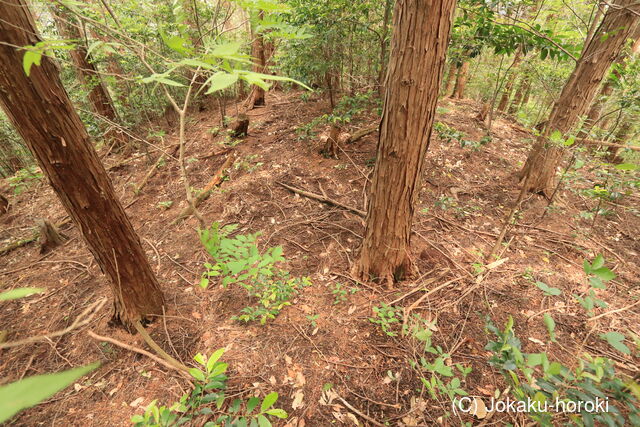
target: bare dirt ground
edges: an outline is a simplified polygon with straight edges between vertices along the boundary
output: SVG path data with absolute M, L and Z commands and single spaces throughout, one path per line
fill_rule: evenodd
M 397 337 L 389 337 L 368 320 L 375 305 L 400 299 L 395 305 L 407 308 L 421 296 L 420 286 L 433 287 L 457 279 L 422 301 L 412 312 L 438 321 L 433 341 L 450 353 L 452 361 L 474 368 L 462 386 L 471 394 L 485 395 L 506 387 L 500 374 L 487 365 L 485 318 L 488 314 L 501 326 L 511 314 L 526 352 L 548 352 L 550 357 L 568 362 L 584 351 L 612 358 L 626 373 L 638 373 L 638 358 L 622 356 L 597 337 L 600 333 L 628 328 L 640 335 L 639 306 L 587 323 L 584 311 L 573 302 L 570 294 L 586 290 L 582 262 L 602 253 L 618 276 L 599 296 L 615 310 L 638 300 L 640 276 L 639 220 L 623 206 L 610 206 L 614 214 L 594 222 L 575 219 L 579 211 L 593 207 L 594 201 L 563 190 L 555 209 L 540 222 L 547 201 L 535 194 L 524 199 L 522 216 L 505 238 L 504 263 L 480 275 L 473 269 L 490 250 L 518 193 L 516 174 L 525 158 L 532 135 L 508 118 L 497 119 L 492 141 L 476 151 L 432 138 L 411 241 L 416 274 L 393 289 L 355 282 L 348 277 L 364 229 L 361 216 L 294 194 L 279 185 L 278 181 L 328 197 L 363 210 L 365 187 L 375 156 L 377 132 L 345 147 L 338 160 L 321 156 L 317 139 L 301 140 L 295 129 L 330 109 L 323 100 L 302 101 L 297 93 L 270 92 L 267 107 L 250 111 L 249 137 L 228 151 L 209 130 L 219 124 L 219 115 L 211 110 L 192 114 L 188 126 L 187 165 L 192 187 L 203 188 L 231 153 L 237 157 L 228 177 L 199 208 L 208 222 L 238 223 L 240 233 L 262 232 L 260 247 L 282 245 L 292 274 L 310 276 L 312 281 L 277 318 L 264 326 L 236 322 L 229 319 L 251 302 L 242 289 L 196 286 L 208 257 L 198 240 L 194 217 L 173 226 L 173 220 L 186 205 L 177 161 L 169 158 L 138 197 L 132 191 L 151 165 L 143 155 L 110 169 L 110 174 L 161 283 L 168 305 L 166 324 L 159 320 L 148 326 L 153 337 L 164 348 L 188 364 L 197 352 L 208 353 L 225 346 L 224 360 L 230 364 L 230 394 L 249 395 L 279 391 L 279 405 L 290 414 L 285 426 L 353 425 L 353 417 L 368 425 L 362 414 L 389 425 L 404 425 L 414 415 L 421 425 L 437 424 L 443 404 L 429 400 L 408 361 L 412 351 Z M 189 386 L 179 376 L 145 357 L 89 338 L 87 329 L 145 349 L 142 339 L 110 326 L 111 309 L 107 303 L 90 324 L 62 336 L 0 351 L 2 382 L 99 361 L 102 367 L 44 403 L 17 416 L 12 425 L 109 426 L 129 425 L 129 418 L 155 399 L 166 405 L 178 400 Z M 67 224 L 61 229 L 68 239 L 63 246 L 43 255 L 35 242 L 0 256 L 0 290 L 29 286 L 46 287 L 46 293 L 1 305 L 0 329 L 8 331 L 8 341 L 66 328 L 89 304 L 109 296 L 109 287 L 74 226 Z M 11 211 L 0 218 L 0 247 L 32 233 L 36 219 L 45 218 L 60 224 L 67 216 L 45 181 L 10 199 Z M 481 106 L 472 101 L 442 100 L 437 119 L 478 141 L 485 134 L 475 117 Z M 551 301 L 522 275 L 527 271 L 564 293 Z M 541 313 L 553 310 L 559 342 L 549 344 Z M 330 406 L 322 399 L 323 385 L 329 383 L 357 412 L 336 400 Z M 168 147 L 177 142 L 177 129 L 169 129 L 158 145 Z M 335 284 L 354 291 L 336 303 Z M 351 130 L 371 126 L 374 116 L 353 122 Z M 497 414 L 490 423 L 515 422 L 515 415 Z M 116 155 L 105 160 L 109 168 L 126 158 Z M 637 207 L 637 195 L 620 203 Z M 307 316 L 319 315 L 314 328 Z M 456 418 L 443 423 L 458 426 Z

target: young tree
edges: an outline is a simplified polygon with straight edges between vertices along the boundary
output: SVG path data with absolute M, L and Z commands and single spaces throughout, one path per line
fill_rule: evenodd
M 410 264 L 408 252 L 415 201 L 419 193 L 425 157 L 428 148 L 449 38 L 455 0 L 399 0 L 395 7 L 391 50 L 385 87 L 386 91 L 377 152 L 377 160 L 369 192 L 369 203 L 364 237 L 359 256 L 353 268 L 353 274 L 365 281 L 373 277 L 384 280 L 389 284 L 403 276 Z
M 534 145 L 520 174 L 523 183 L 526 183 L 527 190 L 534 192 L 541 192 L 549 197 L 553 192 L 556 169 L 560 164 L 564 151 L 559 145 L 550 143 L 549 136 L 558 132 L 564 139 L 576 125 L 580 117 L 586 113 L 599 87 L 600 83 L 617 57 L 622 47 L 639 19 L 640 4 L 634 0 L 615 0 L 609 7 L 600 25 L 589 42 L 551 111 L 545 129 Z
M 29 77 L 22 68 L 25 50 L 19 47 L 33 45 L 41 41 L 25 0 L 3 0 L 0 5 L 0 102 L 7 115 L 27 144 L 58 195 L 63 205 L 74 221 L 103 271 L 110 279 L 114 297 L 115 319 L 130 328 L 134 323 L 149 314 L 162 314 L 163 296 L 138 238 L 91 143 L 90 139 L 59 78 L 57 65 L 48 56 L 37 57 L 41 65 L 31 67 Z

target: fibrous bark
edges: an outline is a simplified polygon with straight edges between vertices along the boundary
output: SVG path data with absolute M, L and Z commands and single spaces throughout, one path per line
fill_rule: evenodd
M 153 314 L 162 314 L 163 298 L 159 285 L 152 271 L 138 237 L 120 202 L 82 122 L 76 112 L 60 80 L 57 67 L 51 58 L 43 56 L 40 66 L 32 66 L 30 77 L 22 69 L 23 50 L 14 46 L 32 45 L 41 41 L 25 0 L 5 0 L 0 3 L 0 65 L 0 103 L 11 121 L 26 142 L 65 208 L 75 223 L 102 270 L 110 279 L 114 297 L 115 314 L 114 319 L 131 328 L 135 322 Z
M 528 191 L 544 193 L 548 197 L 553 193 L 555 174 L 564 154 L 562 147 L 551 144 L 548 138 L 556 130 L 565 136 L 575 127 L 580 117 L 586 113 L 598 89 L 600 83 L 617 57 L 623 45 L 638 22 L 640 10 L 640 4 L 633 0 L 616 0 L 609 8 L 595 34 L 590 40 L 570 77 L 553 107 L 545 129 L 534 145 L 520 174 L 523 182 L 528 181 Z M 528 174 L 532 175 L 531 179 L 525 180 Z
M 75 66 L 76 72 L 78 79 L 88 92 L 88 99 L 93 110 L 96 114 L 114 123 L 118 122 L 118 116 L 109 92 L 98 71 L 88 54 L 82 34 L 71 14 L 66 11 L 62 6 L 52 6 L 51 8 L 57 28 L 61 36 L 65 38 L 77 41 L 76 46 L 70 52 L 71 59 Z M 117 142 L 117 146 L 123 145 L 124 141 L 123 137 L 112 131 L 106 137 L 115 137 Z
M 420 189 L 425 155 L 428 149 L 449 39 L 452 16 L 455 0 L 400 0 L 395 5 L 392 44 L 386 82 L 386 92 L 377 153 L 377 159 L 371 182 L 365 232 L 358 259 L 353 266 L 353 274 L 363 280 L 374 278 L 383 280 L 390 284 L 393 280 L 402 278 L 410 265 L 409 248 L 412 221 L 417 197 Z
M 470 63 L 468 60 L 465 60 L 459 68 L 457 74 L 456 78 L 455 87 L 451 96 L 453 98 L 457 99 L 461 99 L 464 97 L 464 93 L 466 85 L 468 78 L 468 74 Z

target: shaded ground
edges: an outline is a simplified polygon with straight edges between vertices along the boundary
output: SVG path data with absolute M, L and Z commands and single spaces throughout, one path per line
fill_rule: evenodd
M 505 216 L 518 194 L 516 173 L 524 160 L 532 136 L 507 118 L 496 120 L 493 141 L 477 150 L 432 138 L 412 239 L 416 276 L 391 290 L 354 282 L 347 277 L 363 231 L 363 220 L 353 213 L 293 194 L 276 183 L 281 182 L 363 209 L 365 184 L 375 157 L 376 132 L 345 147 L 338 160 L 320 156 L 318 138 L 303 140 L 295 130 L 329 109 L 323 100 L 302 101 L 297 94 L 270 93 L 268 107 L 251 111 L 250 136 L 229 151 L 221 145 L 222 136 L 212 137 L 211 128 L 220 125 L 217 112 L 194 113 L 188 127 L 187 161 L 191 186 L 202 189 L 232 152 L 237 159 L 227 179 L 200 208 L 207 221 L 239 224 L 240 233 L 262 232 L 261 247 L 283 245 L 293 275 L 309 275 L 313 281 L 279 317 L 265 326 L 238 323 L 229 319 L 251 302 L 241 289 L 197 288 L 207 255 L 198 242 L 194 217 L 174 226 L 172 220 L 186 206 L 177 162 L 169 159 L 137 198 L 132 191 L 151 165 L 142 155 L 109 171 L 161 282 L 168 304 L 166 327 L 160 320 L 149 327 L 153 337 L 165 348 L 188 364 L 195 353 L 226 347 L 224 360 L 230 364 L 230 394 L 281 393 L 279 405 L 289 412 L 288 426 L 318 426 L 363 421 L 362 414 L 390 425 L 402 425 L 416 418 L 420 426 L 435 423 L 450 403 L 429 401 L 407 359 L 419 350 L 385 334 L 368 320 L 375 305 L 396 300 L 396 306 L 408 307 L 420 297 L 424 282 L 430 289 L 457 278 L 411 310 L 438 323 L 432 339 L 450 353 L 452 361 L 474 368 L 462 386 L 471 394 L 485 395 L 505 387 L 502 377 L 487 364 L 485 316 L 490 315 L 499 326 L 512 314 L 525 351 L 547 353 L 568 363 L 584 351 L 610 357 L 626 373 L 638 373 L 638 359 L 617 353 L 597 337 L 602 332 L 631 330 L 640 335 L 638 306 L 587 324 L 584 312 L 572 299 L 570 294 L 586 291 L 582 262 L 601 252 L 619 277 L 598 295 L 609 303 L 609 309 L 625 307 L 639 298 L 638 217 L 623 206 L 610 206 L 613 214 L 594 223 L 575 219 L 580 211 L 593 208 L 596 202 L 562 190 L 556 208 L 539 220 L 548 202 L 534 194 L 525 199 L 519 224 L 506 235 L 503 264 L 478 276 L 478 269 L 494 244 Z M 0 352 L 0 368 L 4 382 L 101 360 L 102 368 L 41 405 L 14 418 L 13 425 L 129 425 L 128 419 L 156 398 L 165 405 L 178 400 L 189 385 L 148 358 L 88 338 L 86 329 L 144 348 L 142 339 L 109 326 L 110 309 L 107 303 L 91 324 L 60 337 Z M 8 341 L 67 327 L 90 303 L 109 295 L 107 284 L 73 225 L 62 227 L 69 239 L 63 246 L 43 256 L 34 243 L 0 256 L 0 290 L 29 286 L 46 287 L 46 294 L 1 304 L 0 329 L 8 330 Z M 0 246 L 30 233 L 37 217 L 61 223 L 66 214 L 44 181 L 11 198 L 10 214 L 1 217 Z M 479 141 L 485 133 L 475 118 L 480 106 L 473 102 L 443 100 L 436 119 L 466 134 L 466 139 Z M 360 415 L 335 400 L 331 406 L 322 398 L 323 385 L 329 383 Z M 541 313 L 553 311 L 559 343 L 549 343 Z M 523 273 L 563 290 L 563 295 L 550 300 Z M 176 129 L 170 129 L 158 145 L 168 147 L 177 142 Z M 336 301 L 335 283 L 352 291 Z M 491 422 L 515 422 L 514 415 L 498 415 Z M 368 127 L 376 119 L 368 116 L 352 128 Z M 619 203 L 637 207 L 637 194 Z M 110 167 L 124 160 L 112 155 L 106 162 Z M 292 410 L 292 402 L 302 394 L 302 403 Z M 306 316 L 318 315 L 315 327 Z

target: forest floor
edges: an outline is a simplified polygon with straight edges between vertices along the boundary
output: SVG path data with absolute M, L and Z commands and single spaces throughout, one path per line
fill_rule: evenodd
M 276 319 L 263 325 L 230 320 L 251 302 L 242 289 L 197 286 L 208 256 L 199 241 L 195 217 L 173 225 L 173 220 L 186 205 L 178 163 L 170 158 L 137 197 L 131 189 L 142 180 L 151 164 L 142 154 L 123 164 L 124 156 L 111 154 L 105 163 L 163 288 L 167 303 L 166 323 L 157 320 L 148 329 L 160 345 L 189 365 L 195 353 L 227 348 L 223 358 L 229 365 L 229 395 L 280 393 L 278 404 L 290 414 L 283 426 L 351 425 L 354 419 L 371 426 L 362 415 L 389 425 L 432 425 L 451 404 L 430 399 L 408 361 L 421 349 L 406 344 L 401 336 L 389 337 L 370 321 L 373 307 L 383 302 L 407 309 L 428 289 L 450 282 L 412 307 L 411 312 L 436 322 L 432 341 L 451 354 L 451 361 L 474 368 L 461 385 L 471 395 L 490 396 L 506 387 L 503 377 L 487 363 L 485 320 L 488 314 L 499 328 L 512 315 L 525 352 L 547 352 L 551 358 L 570 364 L 583 352 L 610 357 L 619 369 L 630 374 L 639 372 L 639 359 L 616 352 L 598 335 L 613 330 L 630 330 L 640 335 L 640 306 L 591 321 L 570 295 L 588 290 L 581 263 L 602 253 L 618 277 L 597 294 L 610 305 L 605 311 L 624 308 L 638 299 L 640 277 L 640 222 L 625 206 L 611 206 L 613 214 L 595 221 L 576 219 L 581 211 L 594 208 L 595 201 L 563 189 L 554 208 L 541 220 L 547 201 L 539 195 L 526 196 L 518 224 L 507 233 L 501 257 L 507 261 L 482 272 L 483 259 L 490 251 L 519 192 L 517 175 L 534 136 L 508 117 L 496 119 L 492 141 L 476 150 L 432 137 L 413 228 L 412 253 L 417 273 L 393 289 L 351 281 L 348 275 L 363 233 L 363 218 L 349 211 L 300 196 L 280 186 L 279 182 L 326 196 L 347 205 L 364 210 L 364 188 L 375 157 L 377 132 L 344 147 L 338 159 L 322 157 L 318 138 L 301 139 L 295 130 L 330 109 L 324 100 L 303 101 L 298 93 L 271 92 L 267 107 L 251 110 L 249 136 L 234 147 L 221 146 L 222 136 L 212 138 L 211 128 L 219 126 L 219 113 L 208 111 L 192 113 L 187 129 L 187 163 L 191 186 L 202 189 L 230 155 L 237 157 L 225 180 L 199 208 L 207 221 L 239 225 L 238 233 L 261 232 L 259 247 L 282 245 L 289 269 L 296 276 L 309 275 L 312 281 Z M 154 399 L 170 406 L 189 388 L 181 377 L 141 355 L 89 338 L 87 330 L 145 349 L 143 339 L 108 325 L 113 310 L 106 304 L 91 323 L 59 337 L 0 351 L 2 382 L 100 361 L 102 366 L 73 386 L 13 419 L 13 425 L 123 426 Z M 61 228 L 69 240 L 49 253 L 41 254 L 35 242 L 0 256 L 0 290 L 31 286 L 47 288 L 44 294 L 1 304 L 0 329 L 7 330 L 9 341 L 65 328 L 92 303 L 111 296 L 107 282 L 76 229 L 69 223 Z M 38 217 L 61 223 L 67 215 L 44 179 L 11 199 L 11 211 L 0 218 L 0 247 L 31 234 Z M 465 133 L 468 140 L 479 141 L 485 132 L 475 117 L 481 105 L 471 100 L 441 100 L 436 120 Z M 551 343 L 541 315 L 552 311 L 559 342 Z M 532 282 L 531 277 L 563 290 L 560 296 L 547 297 Z M 168 148 L 177 143 L 177 129 L 165 125 L 166 135 L 155 143 Z M 522 414 L 496 414 L 489 423 L 517 422 Z M 351 130 L 370 126 L 376 121 L 372 115 L 350 123 Z M 329 382 L 342 399 L 329 402 L 323 391 Z M 637 194 L 619 203 L 637 207 Z M 460 425 L 456 417 L 443 424 Z

